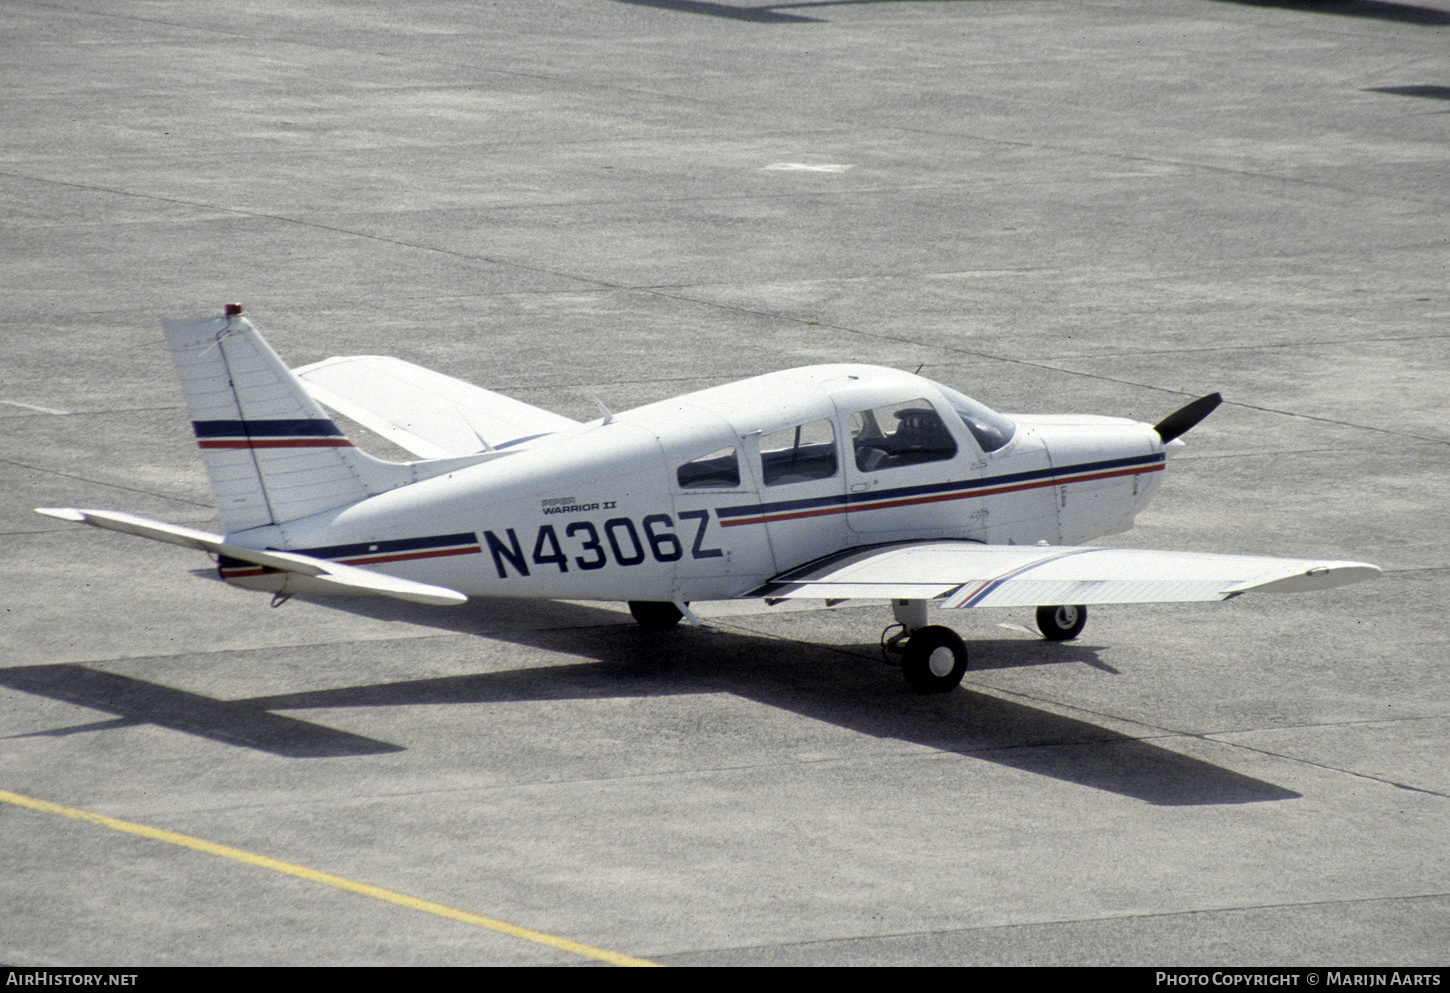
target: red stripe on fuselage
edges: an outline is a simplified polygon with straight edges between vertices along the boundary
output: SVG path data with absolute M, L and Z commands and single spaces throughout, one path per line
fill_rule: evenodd
M 475 546 L 431 551 L 422 551 L 372 556 L 356 557 L 336 560 L 339 564 L 356 566 L 412 560 L 437 557 L 442 557 L 481 553 L 481 546 Z M 257 565 L 243 568 L 225 568 L 221 570 L 224 579 L 245 578 L 286 571 L 268 567 Z
M 412 560 L 419 559 L 481 553 L 481 546 L 475 546 L 435 551 L 423 551 L 341 559 L 340 563 L 348 565 L 362 565 Z
M 720 521 L 720 527 L 732 527 L 781 521 L 843 514 L 847 512 L 847 508 L 842 506 L 828 508 L 800 511 L 747 518 Z

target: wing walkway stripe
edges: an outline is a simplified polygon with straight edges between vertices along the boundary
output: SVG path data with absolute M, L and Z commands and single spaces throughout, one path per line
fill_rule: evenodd
M 0 789 L 0 800 L 37 811 L 83 821 L 150 839 L 181 846 L 275 871 L 512 936 L 590 958 L 621 966 L 653 966 L 657 963 L 598 948 L 493 918 L 472 913 L 305 867 L 165 830 L 125 821 L 88 811 L 67 807 Z
M 1086 547 L 1050 555 L 1014 568 L 979 585 L 968 594 L 957 602 L 949 605 L 954 608 L 970 608 L 978 605 L 1003 584 L 1041 566 L 1069 557 L 1097 552 L 1106 550 L 1098 547 Z

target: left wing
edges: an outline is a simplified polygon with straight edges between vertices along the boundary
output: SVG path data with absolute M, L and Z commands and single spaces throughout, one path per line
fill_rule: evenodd
M 1379 568 L 1360 562 L 1291 559 L 1255 556 L 1089 547 L 987 545 L 963 541 L 928 541 L 898 543 L 847 550 L 779 575 L 747 596 L 774 599 L 811 598 L 844 599 L 919 599 L 940 601 L 939 606 L 958 608 L 1221 600 L 1247 592 L 1299 592 L 1322 590 L 1379 576 Z

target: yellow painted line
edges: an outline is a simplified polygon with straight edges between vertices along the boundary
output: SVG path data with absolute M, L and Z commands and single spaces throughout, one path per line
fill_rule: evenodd
M 656 966 L 656 963 L 609 951 L 493 918 L 472 913 L 375 886 L 184 835 L 0 790 L 0 800 L 34 810 L 87 822 L 154 840 L 170 843 L 286 874 L 501 933 L 620 966 Z

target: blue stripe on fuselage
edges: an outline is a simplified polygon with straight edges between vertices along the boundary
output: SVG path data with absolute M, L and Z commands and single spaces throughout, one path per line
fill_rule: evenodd
M 225 420 L 193 421 L 194 434 L 198 439 L 239 438 L 344 437 L 343 432 L 331 419 Z

